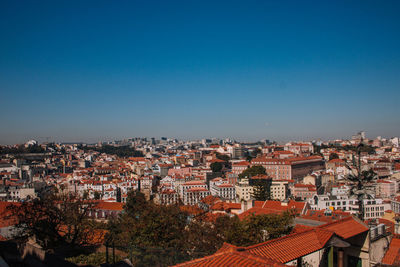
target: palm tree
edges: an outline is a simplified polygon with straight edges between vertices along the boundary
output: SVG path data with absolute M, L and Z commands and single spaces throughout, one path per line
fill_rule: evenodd
M 352 186 L 350 190 L 350 196 L 355 196 L 358 202 L 359 210 L 359 217 L 362 221 L 364 218 L 364 199 L 374 199 L 374 192 L 373 187 L 370 183 L 376 179 L 376 173 L 371 169 L 362 171 L 361 160 L 361 151 L 364 146 L 362 138 L 361 141 L 356 150 L 358 157 L 358 163 L 357 165 L 354 159 L 352 164 L 356 167 L 356 171 L 348 166 L 347 166 L 352 173 L 347 176 L 347 180 L 351 182 Z

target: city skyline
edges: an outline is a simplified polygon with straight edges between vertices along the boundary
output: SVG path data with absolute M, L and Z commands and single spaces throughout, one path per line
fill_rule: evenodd
M 219 2 L 121 2 L 117 4 L 104 1 L 71 2 L 27 2 L 4 2 L 0 4 L 0 31 L 2 38 L 0 45 L 0 86 L 3 100 L 0 106 L 0 144 L 24 143 L 30 138 L 45 142 L 47 137 L 57 142 L 92 142 L 118 140 L 135 136 L 167 136 L 182 139 L 222 138 L 227 137 L 239 140 L 259 140 L 264 138 L 278 141 L 349 138 L 358 131 L 366 130 L 368 138 L 400 136 L 400 123 L 398 101 L 400 97 L 400 52 L 399 19 L 400 3 L 396 1 L 377 2 L 373 1 L 322 3 L 288 1 L 284 3 L 253 1 L 245 4 L 239 1 Z

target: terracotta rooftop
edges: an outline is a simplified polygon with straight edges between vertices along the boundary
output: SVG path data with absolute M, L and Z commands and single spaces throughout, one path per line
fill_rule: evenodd
M 211 210 L 217 210 L 222 211 L 234 209 L 241 209 L 241 203 L 232 203 L 222 202 L 218 202 L 213 205 L 212 204 Z
M 99 201 L 95 207 L 94 208 L 94 209 L 105 210 L 109 210 L 122 211 L 124 203 L 118 202 L 111 202 Z
M 218 197 L 211 195 L 209 195 L 205 197 L 200 201 L 210 206 L 219 201 L 220 201 L 222 200 Z
M 345 239 L 352 237 L 369 230 L 366 225 L 355 217 L 350 217 L 335 222 L 313 228 L 309 227 L 299 227 L 294 233 L 275 239 L 262 243 L 247 247 L 238 247 L 224 243 L 222 247 L 213 255 L 181 264 L 177 266 L 259 266 L 258 263 L 265 264 L 261 266 L 279 266 L 277 262 L 283 264 L 322 249 L 327 246 L 328 241 L 336 235 Z M 389 251 L 387 257 L 393 260 L 399 252 L 400 245 L 397 241 L 393 243 L 393 250 Z
M 240 162 L 236 162 L 232 164 L 232 167 L 237 166 L 246 166 L 250 165 L 250 163 L 246 161 L 242 161 Z
M 261 257 L 244 252 L 240 251 L 230 250 L 226 250 L 228 251 L 218 252 L 210 256 L 205 257 L 176 265 L 174 266 L 205 266 L 209 267 L 214 266 L 259 266 L 287 266 L 283 264 L 267 258 Z
M 0 228 L 9 226 L 14 225 L 17 223 L 17 218 L 13 216 L 12 217 L 12 213 L 8 208 L 12 206 L 17 206 L 21 205 L 17 202 L 10 202 L 0 201 Z
M 386 252 L 386 253 L 382 260 L 382 264 L 393 265 L 397 266 L 400 265 L 400 238 L 398 238 L 394 237 L 391 241 L 391 242 L 387 251 Z
M 280 214 L 286 211 L 288 211 L 295 210 L 297 214 L 302 212 L 306 204 L 305 202 L 299 202 L 291 200 L 287 203 L 283 203 L 279 201 L 269 200 L 265 201 L 254 201 L 254 207 L 244 212 L 239 215 L 239 218 L 242 219 L 247 218 L 245 217 L 253 215 L 272 214 Z
M 305 214 L 300 216 L 301 218 L 316 221 L 324 222 L 329 223 L 338 220 L 348 217 L 352 217 L 350 213 L 339 210 L 335 210 L 330 213 L 329 215 L 325 215 L 325 211 L 323 210 L 308 210 Z
M 262 257 L 269 258 L 279 262 L 284 263 L 294 260 L 300 257 L 322 249 L 329 240 L 334 234 L 332 231 L 328 231 L 324 229 L 315 228 L 308 231 L 304 231 L 300 233 L 296 233 L 292 234 L 279 238 L 259 244 L 248 247 L 245 249 L 250 253 Z
M 319 228 L 335 232 L 337 235 L 344 239 L 346 239 L 354 236 L 364 232 L 367 232 L 369 229 L 365 224 L 358 219 L 353 216 L 351 216 L 337 221 L 320 226 L 319 227 Z

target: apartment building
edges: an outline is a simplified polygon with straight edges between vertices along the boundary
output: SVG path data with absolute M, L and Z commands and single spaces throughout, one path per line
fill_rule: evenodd
M 253 191 L 253 187 L 249 184 L 249 180 L 247 179 L 242 179 L 235 185 L 236 197 L 238 201 L 244 200 L 246 201 L 251 199 L 252 197 Z
M 273 180 L 271 184 L 270 193 L 270 195 L 271 199 L 276 200 L 281 200 L 279 201 L 285 200 L 288 196 L 288 187 L 289 181 L 287 180 Z
M 259 165 L 263 166 L 266 170 L 266 174 L 274 180 L 293 180 L 300 180 L 307 175 L 312 173 L 312 172 L 325 169 L 325 164 L 323 158 L 319 156 L 310 156 L 308 157 L 300 157 L 284 159 L 268 158 L 264 157 L 260 157 L 256 158 L 251 161 L 251 167 Z

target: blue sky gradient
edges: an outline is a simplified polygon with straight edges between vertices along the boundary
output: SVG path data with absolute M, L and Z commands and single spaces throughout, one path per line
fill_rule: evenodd
M 47 136 L 53 141 L 78 141 L 93 142 L 139 136 L 165 136 L 183 138 L 230 137 L 242 140 L 255 140 L 266 138 L 281 141 L 287 140 L 345 138 L 360 130 L 366 130 L 368 138 L 378 135 L 389 137 L 400 135 L 400 1 L 158 1 L 0 1 L 0 88 L 1 92 L 0 117 L 0 143 L 6 144 L 23 142 L 31 138 L 44 141 Z

